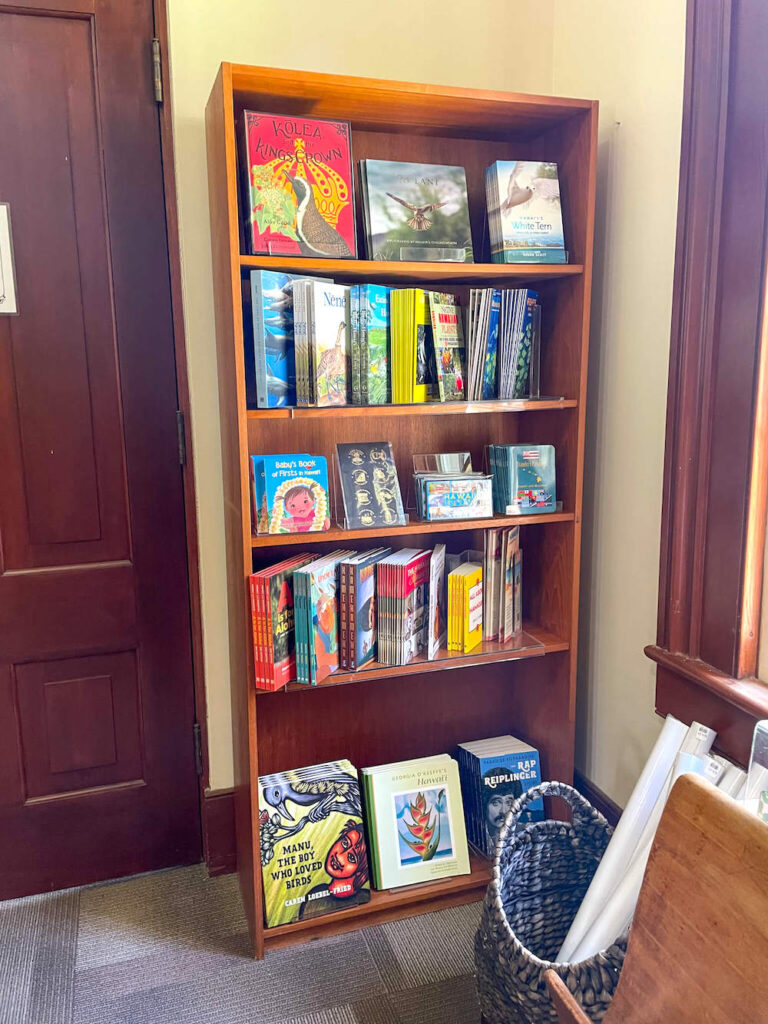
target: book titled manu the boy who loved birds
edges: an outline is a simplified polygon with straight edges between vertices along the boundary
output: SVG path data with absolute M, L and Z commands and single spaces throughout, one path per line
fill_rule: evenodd
M 240 130 L 240 156 L 243 172 L 246 245 L 252 255 L 280 255 L 319 258 L 354 258 L 356 254 L 352 165 L 349 123 L 244 111 Z

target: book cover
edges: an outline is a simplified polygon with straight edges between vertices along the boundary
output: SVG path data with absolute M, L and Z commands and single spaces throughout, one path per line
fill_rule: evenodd
M 425 517 L 428 521 L 485 518 L 493 516 L 492 497 L 492 481 L 490 476 L 467 476 L 450 479 L 423 479 Z
M 462 611 L 463 619 L 463 650 L 465 654 L 470 652 L 482 642 L 483 610 L 483 573 L 482 566 L 470 562 L 469 566 L 470 570 L 464 580 L 463 607 Z
M 552 263 L 566 262 L 557 164 L 548 162 L 526 161 L 496 161 L 489 169 L 489 222 L 491 226 L 491 250 L 493 262 Z
M 264 471 L 264 498 L 268 512 L 268 533 L 273 534 L 326 531 L 330 528 L 327 465 L 324 457 L 301 455 L 262 456 Z
M 489 856 L 493 855 L 496 842 L 510 808 L 522 793 L 540 784 L 541 780 L 538 751 L 533 747 L 506 754 L 491 755 L 477 758 L 477 769 L 480 785 L 485 847 L 484 852 Z M 520 825 L 543 820 L 544 814 L 542 798 L 538 798 L 521 814 Z
M 272 682 L 276 690 L 296 680 L 295 633 L 295 614 L 293 588 L 294 571 L 313 560 L 313 556 L 308 553 L 293 559 L 290 565 L 268 576 L 269 605 L 268 610 L 272 652 Z
M 352 166 L 349 123 L 344 122 L 244 111 L 241 124 L 240 156 L 243 167 L 246 240 L 251 254 L 345 258 L 353 258 L 356 254 Z
M 339 668 L 338 605 L 337 601 L 338 567 L 341 557 L 327 560 L 325 565 L 309 573 L 309 593 L 308 616 L 312 639 L 310 662 L 310 680 L 313 685 L 321 682 Z M 344 557 L 348 556 L 351 552 L 345 552 Z
M 447 756 L 396 765 L 370 770 L 369 786 L 372 795 L 370 825 L 377 856 L 380 887 L 388 888 L 470 873 L 470 868 L 457 763 Z
M 368 284 L 362 286 L 365 321 L 361 367 L 361 387 L 363 403 L 373 405 L 384 404 L 391 399 L 389 356 L 390 350 L 390 313 L 389 304 L 390 288 L 382 285 Z
M 513 487 L 513 498 L 522 513 L 535 513 L 554 512 L 556 508 L 555 448 L 551 445 L 512 446 L 510 454 L 513 461 L 514 482 Z
M 312 343 L 315 400 L 318 407 L 346 405 L 347 401 L 348 299 L 348 287 L 327 282 L 314 281 L 312 287 L 312 304 L 314 312 L 314 327 Z
M 344 760 L 321 765 L 259 777 L 259 831 L 266 925 L 273 927 L 352 907 L 370 900 L 370 884 L 361 795 L 356 771 L 349 761 Z
M 391 444 L 387 442 L 363 442 L 359 443 L 337 443 L 337 450 L 347 529 L 369 528 L 379 526 L 404 525 L 406 520 Z
M 296 405 L 296 376 L 294 350 L 293 291 L 295 277 L 289 274 L 255 270 L 250 273 L 256 385 L 256 404 L 260 409 Z
M 441 293 L 429 292 L 428 296 L 433 332 L 433 340 L 438 391 L 440 401 L 459 401 L 465 398 L 464 369 L 465 352 L 460 309 L 453 298 Z
M 492 290 L 483 364 L 482 399 L 494 399 L 497 394 L 496 374 L 497 366 L 497 351 L 499 334 L 501 293 L 499 289 Z
M 429 616 L 428 659 L 432 660 L 437 657 L 439 650 L 446 642 L 446 612 L 444 595 L 445 581 L 445 556 L 446 548 L 445 544 L 437 544 L 433 550 L 430 557 L 429 600 Z
M 427 647 L 429 628 L 429 608 L 428 591 L 429 585 L 430 551 L 421 551 L 404 567 L 402 595 L 402 614 L 398 617 L 403 626 L 400 640 L 399 663 L 405 665 L 411 661 Z
M 356 564 L 352 567 L 353 577 L 352 592 L 354 600 L 352 642 L 353 646 L 352 669 L 359 669 L 369 662 L 376 659 L 377 645 L 377 603 L 376 599 L 377 563 L 390 554 L 391 548 L 379 548 L 366 560 Z
M 473 255 L 465 172 L 463 167 L 374 160 L 360 161 L 367 216 L 367 252 L 370 259 L 397 261 L 436 261 L 473 262 Z

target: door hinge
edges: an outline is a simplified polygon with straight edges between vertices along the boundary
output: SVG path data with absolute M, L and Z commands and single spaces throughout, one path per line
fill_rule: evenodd
M 177 410 L 177 437 L 179 462 L 181 466 L 186 466 L 186 439 L 185 418 L 184 414 L 181 410 Z
M 163 100 L 162 72 L 161 59 L 160 42 L 158 38 L 152 38 L 152 75 L 154 96 L 156 103 L 162 104 Z
M 202 745 L 201 728 L 198 722 L 193 724 L 193 736 L 195 756 L 195 763 L 197 775 L 202 777 L 203 773 L 203 760 Z

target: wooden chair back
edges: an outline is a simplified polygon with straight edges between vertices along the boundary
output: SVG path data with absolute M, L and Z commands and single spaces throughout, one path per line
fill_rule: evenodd
M 768 826 L 696 775 L 684 775 L 673 786 L 655 838 L 636 909 L 621 977 L 603 1024 L 758 1024 L 768 1022 Z M 557 976 L 548 972 L 548 984 L 561 1024 L 589 1024 L 588 1019 Z

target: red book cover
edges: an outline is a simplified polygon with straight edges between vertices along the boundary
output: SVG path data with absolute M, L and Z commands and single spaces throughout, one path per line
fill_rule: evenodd
M 241 147 L 245 181 L 246 241 L 252 254 L 339 258 L 355 258 L 356 250 L 350 123 L 244 111 Z

